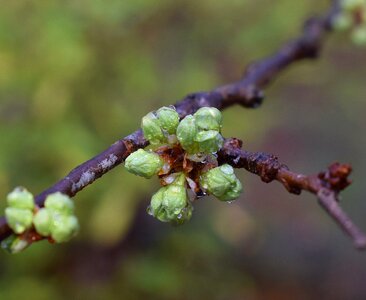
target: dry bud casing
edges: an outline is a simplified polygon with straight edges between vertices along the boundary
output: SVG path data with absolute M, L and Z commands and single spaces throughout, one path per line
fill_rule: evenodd
M 128 156 L 125 161 L 125 166 L 128 171 L 136 175 L 141 176 L 146 178 L 150 178 L 159 172 L 163 165 L 163 161 L 158 154 L 148 151 L 141 149 L 139 149 Z
M 220 200 L 225 201 L 231 201 L 237 199 L 240 195 L 242 191 L 242 186 L 240 182 L 236 176 L 235 176 L 233 168 L 227 164 L 212 169 L 202 175 L 200 181 L 201 187 L 205 189 Z

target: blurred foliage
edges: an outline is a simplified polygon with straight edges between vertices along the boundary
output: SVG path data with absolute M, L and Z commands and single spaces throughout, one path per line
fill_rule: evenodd
M 273 52 L 285 41 L 297 35 L 305 17 L 325 10 L 329 1 L 253 0 L 150 1 L 146 0 L 80 0 L 48 1 L 19 0 L 1 1 L 0 20 L 0 178 L 1 209 L 5 206 L 5 196 L 14 186 L 23 185 L 36 194 L 51 185 L 74 167 L 98 153 L 115 141 L 138 128 L 141 117 L 154 108 L 173 103 L 188 93 L 212 88 L 240 77 L 247 63 Z M 157 181 L 144 181 L 118 167 L 76 196 L 77 214 L 81 222 L 81 234 L 66 245 L 36 244 L 17 257 L 0 253 L 0 299 L 62 299 L 69 297 L 76 299 L 274 299 L 365 299 L 364 283 L 366 279 L 365 255 L 355 252 L 349 242 L 321 210 L 310 195 L 292 196 L 276 184 L 265 185 L 257 178 L 241 171 L 245 195 L 233 205 L 207 199 L 196 202 L 193 221 L 182 227 L 172 227 L 157 222 L 144 212 L 149 197 L 158 187 Z M 267 101 L 257 111 L 233 107 L 224 112 L 223 135 L 242 138 L 247 149 L 275 153 L 294 170 L 312 174 L 335 160 L 352 163 L 355 167 L 353 186 L 344 193 L 344 206 L 360 225 L 366 228 L 364 193 L 364 179 L 366 143 L 361 133 L 366 129 L 364 114 L 366 108 L 364 79 L 366 75 L 366 51 L 353 47 L 340 33 L 329 40 L 320 60 L 300 63 L 285 72 L 266 93 Z

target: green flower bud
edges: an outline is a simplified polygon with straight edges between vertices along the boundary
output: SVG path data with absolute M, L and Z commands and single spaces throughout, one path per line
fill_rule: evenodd
M 197 112 L 193 115 L 196 121 L 196 123 L 197 127 L 201 130 L 212 130 L 221 131 L 222 123 L 222 116 L 221 112 L 217 109 L 213 107 L 203 107 L 196 111 Z
M 363 5 L 364 4 L 364 0 L 343 0 L 341 3 L 342 8 L 346 10 L 351 11 Z
M 340 31 L 349 29 L 352 25 L 353 23 L 353 19 L 351 14 L 345 12 L 335 17 L 335 18 L 333 22 L 333 26 L 336 30 L 340 30 Z
M 160 125 L 160 127 L 170 134 L 175 134 L 177 127 L 179 123 L 179 116 L 175 109 L 170 107 L 163 107 L 156 111 L 158 122 Z
M 5 215 L 7 222 L 9 226 L 15 233 L 20 234 L 24 232 L 24 231 L 32 226 L 33 212 L 27 209 L 26 209 L 11 207 L 7 207 L 5 210 Z
M 211 130 L 207 131 L 200 131 L 196 136 L 194 140 L 198 142 L 199 146 L 199 151 L 207 154 L 216 152 L 222 147 L 224 139 L 218 131 Z
M 10 207 L 32 210 L 34 209 L 34 198 L 32 194 L 24 188 L 22 187 L 16 187 L 12 192 L 7 195 L 7 202 Z
M 52 215 L 48 208 L 41 208 L 36 214 L 33 219 L 33 223 L 37 232 L 41 235 L 44 236 L 49 236 L 51 232 L 52 220 Z
M 181 145 L 184 150 L 191 154 L 199 152 L 198 144 L 195 140 L 198 131 L 195 123 L 195 119 L 192 115 L 188 115 L 180 122 L 177 128 L 177 138 Z
M 242 185 L 238 178 L 236 179 L 231 188 L 224 194 L 220 197 L 218 199 L 222 201 L 231 201 L 237 199 L 240 195 L 242 191 Z
M 128 156 L 125 161 L 125 166 L 128 171 L 132 173 L 146 178 L 150 178 L 159 172 L 163 165 L 163 161 L 158 154 L 148 151 L 142 150 L 144 149 L 139 149 Z
M 175 182 L 167 186 L 160 188 L 158 192 L 153 195 L 149 209 L 148 208 L 149 213 L 158 219 L 163 222 L 170 222 L 174 224 L 181 224 L 190 219 L 192 213 L 192 209 L 188 201 L 186 190 L 184 183 L 185 179 L 183 174 L 177 178 Z
M 161 188 L 152 196 L 151 200 L 150 205 L 147 210 L 149 214 L 155 217 L 161 221 L 164 222 L 169 222 L 169 220 L 166 215 L 164 209 L 163 211 L 162 205 L 164 194 L 167 188 L 166 186 Z
M 172 184 L 173 185 L 169 185 L 165 191 L 163 196 L 162 205 L 165 209 L 165 211 L 169 219 L 174 219 L 181 213 L 182 209 L 186 207 L 187 203 L 187 195 L 185 187 L 183 186 L 176 185 Z
M 57 192 L 52 194 L 48 195 L 45 201 L 45 207 L 49 209 L 51 211 L 56 211 L 62 214 L 69 215 L 73 214 L 74 210 L 74 204 L 70 197 L 66 195 L 59 192 Z
M 68 216 L 56 214 L 54 214 L 53 217 L 53 223 L 51 227 L 51 236 L 56 242 L 60 243 L 65 242 L 69 240 L 76 234 L 79 229 L 78 219 L 74 216 Z
M 200 181 L 201 187 L 208 191 L 208 192 L 216 197 L 220 200 L 225 201 L 230 201 L 235 199 L 239 197 L 242 190 L 242 186 L 240 182 L 235 175 L 232 167 L 227 164 L 212 169 L 202 175 Z
M 366 26 L 362 26 L 355 28 L 352 33 L 351 37 L 354 44 L 361 46 L 366 45 Z
M 157 118 L 153 113 L 149 113 L 144 118 L 143 116 L 141 126 L 143 131 L 144 137 L 151 143 L 149 144 L 155 145 L 160 144 L 166 142 L 166 139 L 160 126 L 159 122 Z
M 30 245 L 31 244 L 27 241 L 15 235 L 12 235 L 10 236 L 1 242 L 1 248 L 8 252 L 8 253 L 13 254 L 18 253 L 22 251 Z

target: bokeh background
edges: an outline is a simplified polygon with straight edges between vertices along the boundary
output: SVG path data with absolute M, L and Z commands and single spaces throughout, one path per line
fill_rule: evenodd
M 77 0 L 49 1 L 19 0 L 0 2 L 0 209 L 4 209 L 6 194 L 16 186 L 23 185 L 36 194 L 52 184 L 74 167 L 105 149 L 115 141 L 137 129 L 142 116 L 153 109 L 176 102 L 190 92 L 206 90 L 240 78 L 246 64 L 273 52 L 287 40 L 297 35 L 304 19 L 311 15 L 325 11 L 329 1 L 257 0 L 159 0 Z M 229 205 L 209 198 L 196 202 L 193 220 L 182 227 L 171 227 L 148 216 L 145 211 L 150 196 L 158 187 L 157 181 L 138 178 L 126 172 L 121 165 L 75 197 L 81 228 L 80 234 L 67 244 L 57 245 L 39 242 L 17 256 L 0 253 L 0 299 L 211 299 L 366 299 L 366 254 L 355 251 L 351 243 L 321 209 L 312 195 L 291 196 L 277 183 L 266 184 L 243 170 L 237 171 L 246 188 L 241 199 Z M 267 97 L 263 106 L 255 110 L 233 107 L 224 112 L 224 135 L 243 139 L 246 149 L 276 154 L 294 170 L 307 174 L 316 173 L 334 161 L 349 162 L 354 166 L 353 185 L 343 193 L 343 206 L 360 226 L 366 229 L 365 169 L 366 51 L 351 44 L 346 34 L 335 34 L 328 40 L 320 60 L 302 62 L 285 71 L 266 92 Z

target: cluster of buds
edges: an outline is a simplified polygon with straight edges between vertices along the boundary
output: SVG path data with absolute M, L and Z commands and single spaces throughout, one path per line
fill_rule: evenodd
M 341 3 L 342 11 L 335 17 L 333 24 L 334 28 L 340 30 L 351 30 L 351 38 L 354 43 L 358 45 L 366 45 L 366 0 L 342 0 Z
M 233 168 L 229 165 L 218 166 L 216 155 L 217 151 L 222 147 L 224 139 L 221 134 L 222 122 L 222 115 L 218 109 L 211 107 L 203 107 L 194 114 L 179 120 L 179 116 L 174 107 L 163 107 L 155 112 L 150 113 L 143 117 L 141 125 L 145 137 L 151 145 L 148 150 L 140 149 L 127 156 L 125 163 L 126 169 L 133 174 L 147 178 L 152 178 L 155 174 L 159 177 L 162 187 L 153 195 L 147 212 L 162 222 L 169 222 L 173 224 L 182 224 L 191 218 L 193 209 L 192 202 L 199 197 L 210 194 L 222 201 L 231 201 L 237 199 L 242 191 L 242 185 L 235 175 Z
M 79 228 L 78 220 L 74 215 L 74 204 L 71 199 L 67 196 L 58 192 L 47 196 L 45 203 L 45 207 L 38 210 L 33 219 L 34 226 L 37 232 L 41 235 L 45 237 L 51 237 L 54 241 L 59 243 L 68 241 L 76 234 Z
M 15 234 L 2 242 L 1 246 L 9 252 L 14 253 L 21 251 L 31 243 L 33 239 L 40 239 L 46 236 L 50 241 L 59 243 L 67 241 L 77 233 L 79 226 L 77 218 L 73 215 L 74 211 L 74 205 L 71 199 L 67 196 L 58 192 L 47 196 L 44 208 L 40 208 L 35 204 L 33 195 L 24 188 L 18 187 L 8 194 L 7 201 L 8 206 L 5 210 L 5 216 L 9 226 Z M 33 234 L 32 228 L 36 232 Z M 38 237 L 31 236 L 35 234 Z

